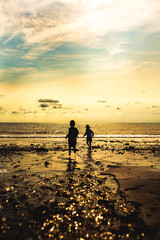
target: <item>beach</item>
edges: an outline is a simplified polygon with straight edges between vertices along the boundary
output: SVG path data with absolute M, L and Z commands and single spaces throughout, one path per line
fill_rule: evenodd
M 63 138 L 56 138 L 52 139 L 44 138 L 11 139 L 3 137 L 0 141 L 0 179 L 1 183 L 0 188 L 0 239 L 54 239 L 77 239 L 81 240 L 86 239 L 160 239 L 160 189 L 160 138 L 97 138 L 93 139 L 92 148 L 88 150 L 85 138 L 78 138 L 76 154 L 72 153 L 69 159 L 67 141 Z
M 115 0 L 0 0 L 0 132 L 0 240 L 160 240 L 160 90 L 160 46 L 159 42 L 160 32 L 160 0 Z

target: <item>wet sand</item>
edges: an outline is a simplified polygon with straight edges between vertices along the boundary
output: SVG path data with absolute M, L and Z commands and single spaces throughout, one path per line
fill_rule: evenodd
M 65 239 L 143 239 L 160 239 L 160 189 L 160 139 L 95 139 L 91 150 L 87 149 L 85 139 L 78 139 L 77 150 L 76 154 L 72 153 L 71 158 L 69 160 L 67 141 L 63 139 L 17 139 L 11 139 L 4 139 L 0 144 L 0 215 L 0 239 Z

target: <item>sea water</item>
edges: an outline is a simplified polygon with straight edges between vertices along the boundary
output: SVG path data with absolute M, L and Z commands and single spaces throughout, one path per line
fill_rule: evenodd
M 67 123 L 12 123 L 0 123 L 0 138 L 56 138 L 60 138 L 65 136 L 68 132 L 69 124 Z M 156 138 L 160 138 L 160 123 L 104 123 L 106 122 L 99 123 L 91 122 L 89 124 L 95 135 L 95 137 L 102 138 L 107 137 L 111 138 L 114 137 L 118 138 L 119 137 L 123 137 L 132 138 L 130 137 L 143 138 L 147 137 Z M 79 131 L 79 137 L 82 137 L 85 131 L 85 124 L 78 122 L 75 124 Z

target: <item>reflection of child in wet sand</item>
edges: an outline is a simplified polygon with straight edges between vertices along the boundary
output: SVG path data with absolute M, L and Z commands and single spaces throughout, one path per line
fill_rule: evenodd
M 78 130 L 75 126 L 74 128 L 75 124 L 75 121 L 73 120 L 70 121 L 70 126 L 68 134 L 67 133 L 66 138 L 68 138 L 69 150 L 69 157 L 71 154 L 71 150 L 72 146 L 75 154 L 76 151 L 76 146 L 77 140 L 76 142 L 79 132 Z
M 91 147 L 92 137 L 94 136 L 94 132 L 91 130 L 89 125 L 86 125 L 86 131 L 83 137 L 87 135 L 87 144 L 89 147 L 90 149 Z

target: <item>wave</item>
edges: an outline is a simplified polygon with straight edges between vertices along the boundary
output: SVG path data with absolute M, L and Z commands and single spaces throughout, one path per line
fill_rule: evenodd
M 65 135 L 43 135 L 45 134 L 41 135 L 42 134 L 36 135 L 38 134 L 34 135 L 29 134 L 25 135 L 27 134 L 22 135 L 21 133 L 20 135 L 14 134 L 8 135 L 4 134 L 6 135 L 0 135 L 0 138 L 65 138 Z M 160 138 L 160 135 L 95 135 L 94 138 Z M 81 135 L 77 138 L 83 138 L 83 135 Z

